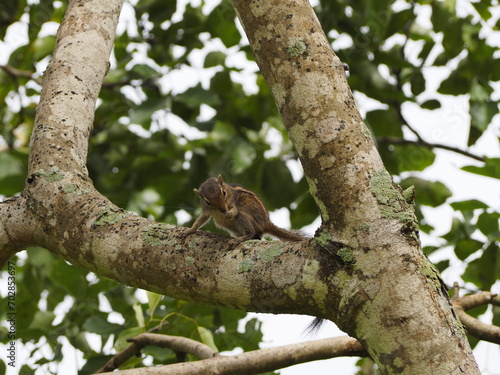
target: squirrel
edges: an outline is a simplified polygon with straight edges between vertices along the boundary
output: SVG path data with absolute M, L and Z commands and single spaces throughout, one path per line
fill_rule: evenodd
M 300 241 L 306 238 L 301 234 L 283 229 L 273 224 L 270 219 L 268 212 L 260 198 L 253 192 L 239 185 L 225 183 L 223 177 L 219 174 L 217 178 L 212 177 L 203 182 L 199 189 L 194 189 L 194 192 L 200 197 L 202 209 L 202 212 L 188 231 L 188 235 L 194 233 L 197 229 L 201 227 L 212 217 L 217 226 L 227 231 L 238 240 L 243 241 L 254 239 L 261 239 L 265 232 L 280 239 L 286 241 Z

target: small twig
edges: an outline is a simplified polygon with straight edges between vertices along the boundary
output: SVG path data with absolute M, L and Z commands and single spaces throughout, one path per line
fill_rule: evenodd
M 454 152 L 471 158 L 480 161 L 485 162 L 484 157 L 478 156 L 467 151 L 454 147 L 441 144 L 427 142 L 420 138 L 419 140 L 413 141 L 395 137 L 378 137 L 377 140 L 380 143 L 406 144 L 412 144 L 430 148 L 437 148 L 446 150 Z
M 458 283 L 459 282 L 454 282 L 453 287 L 453 295 L 452 300 L 455 300 L 459 298 L 460 287 Z

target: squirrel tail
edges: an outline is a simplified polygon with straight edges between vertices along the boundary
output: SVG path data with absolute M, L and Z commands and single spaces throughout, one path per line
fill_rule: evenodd
M 306 333 L 310 334 L 314 334 L 318 332 L 324 322 L 324 319 L 316 317 L 307 327 L 304 331 Z
M 270 234 L 284 241 L 301 241 L 305 239 L 307 239 L 308 238 L 299 232 L 286 230 L 275 225 L 271 223 L 268 227 L 265 232 Z

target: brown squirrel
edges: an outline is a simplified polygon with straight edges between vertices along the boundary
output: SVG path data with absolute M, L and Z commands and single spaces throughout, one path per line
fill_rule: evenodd
M 273 224 L 270 220 L 268 212 L 260 198 L 253 192 L 241 186 L 234 184 L 226 184 L 221 174 L 216 178 L 212 177 L 205 181 L 198 189 L 193 190 L 201 199 L 202 212 L 189 230 L 189 234 L 193 233 L 207 222 L 212 217 L 217 226 L 224 229 L 241 241 L 245 241 L 251 239 L 260 239 L 265 232 L 284 241 L 300 241 L 306 239 L 301 234 L 283 229 Z

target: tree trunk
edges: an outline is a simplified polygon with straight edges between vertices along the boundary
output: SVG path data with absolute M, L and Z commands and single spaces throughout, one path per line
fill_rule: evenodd
M 297 150 L 313 196 L 320 210 L 322 223 L 314 241 L 324 250 L 339 260 L 342 268 L 330 270 L 328 290 L 337 293 L 325 306 L 326 315 L 342 329 L 360 340 L 384 373 L 431 374 L 479 373 L 461 325 L 457 319 L 438 273 L 422 252 L 418 236 L 418 226 L 413 207 L 413 191 L 404 192 L 396 186 L 383 166 L 370 134 L 358 111 L 344 72 L 344 65 L 333 52 L 315 14 L 306 0 L 288 0 L 232 1 L 248 38 L 261 71 L 268 83 L 291 139 Z
M 12 255 L 30 245 L 42 246 L 78 266 L 127 284 L 190 301 L 234 307 L 248 311 L 308 314 L 330 319 L 362 342 L 384 373 L 425 374 L 479 373 L 460 324 L 457 320 L 437 272 L 421 252 L 410 193 L 405 194 L 391 182 L 357 109 L 346 81 L 342 64 L 334 54 L 309 4 L 304 0 L 234 0 L 234 5 L 251 43 L 261 70 L 271 89 L 309 181 L 311 193 L 317 202 L 323 222 L 314 239 L 297 243 L 250 241 L 239 244 L 227 237 L 209 233 L 198 233 L 187 237 L 185 228 L 157 223 L 138 217 L 115 206 L 95 190 L 85 167 L 89 135 L 92 128 L 93 114 L 101 83 L 106 73 L 122 0 L 92 1 L 72 0 L 58 33 L 56 50 L 43 78 L 43 90 L 32 135 L 27 183 L 21 195 L 0 203 L 0 259 L 3 265 Z

